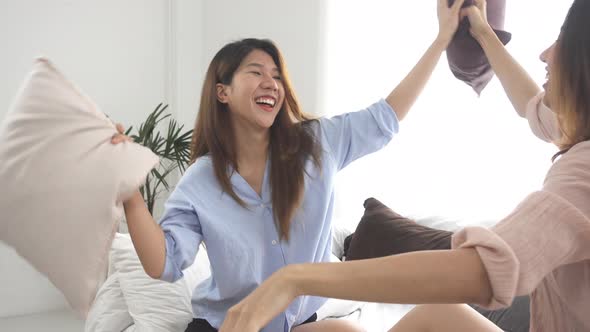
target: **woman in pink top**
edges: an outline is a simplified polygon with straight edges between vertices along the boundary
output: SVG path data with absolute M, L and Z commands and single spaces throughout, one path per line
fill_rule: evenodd
M 490 230 L 478 227 L 468 227 L 453 236 L 453 250 L 416 252 L 374 259 L 337 263 L 291 265 L 277 272 L 249 296 L 230 310 L 220 331 L 256 331 L 289 304 L 297 296 L 310 295 L 376 302 L 407 303 L 478 303 L 489 308 L 508 306 L 517 295 L 531 294 L 531 331 L 571 332 L 576 331 L 590 331 L 590 0 L 574 0 L 557 41 L 541 54 L 541 60 L 547 64 L 548 77 L 543 93 L 528 75 L 510 56 L 487 23 L 484 0 L 475 0 L 476 5 L 464 9 L 462 14 L 470 19 L 472 34 L 482 46 L 518 114 L 528 120 L 534 133 L 542 139 L 555 143 L 560 149 L 559 157 L 548 172 L 542 189 L 527 196 L 511 214 Z M 468 306 L 455 304 L 420 305 L 405 316 L 391 331 L 502 331 Z

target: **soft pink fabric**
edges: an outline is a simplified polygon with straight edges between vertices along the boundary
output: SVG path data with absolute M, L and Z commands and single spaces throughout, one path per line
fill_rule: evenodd
M 39 59 L 0 126 L 0 182 L 3 190 L 0 196 L 0 240 L 13 247 L 60 290 L 71 305 L 81 316 L 85 316 L 89 309 L 100 285 L 106 277 L 109 250 L 119 221 L 123 215 L 121 201 L 131 195 L 143 182 L 147 174 L 158 162 L 158 158 L 148 149 L 134 143 L 111 144 L 110 139 L 116 131 L 114 126 L 95 104 L 68 80 L 47 59 Z
M 531 294 L 531 331 L 565 331 L 590 331 L 590 142 L 583 142 L 578 144 L 556 161 L 547 174 L 542 190 L 531 194 L 508 216 L 490 230 L 476 227 L 463 229 L 453 237 L 453 248 L 475 247 L 485 266 L 492 285 L 493 299 L 486 307 L 493 308 L 509 305 L 516 295 Z M 554 115 L 539 106 L 541 100 L 538 95 L 529 105 L 536 109 L 529 109 L 526 115 L 535 134 L 546 140 L 553 140 L 557 126 Z
M 543 100 L 546 93 L 542 92 L 530 100 L 526 109 L 526 114 L 519 114 L 523 117 L 526 117 L 534 134 L 541 139 L 547 142 L 558 142 L 562 136 L 562 134 L 559 128 L 556 116 L 554 112 L 544 104 Z

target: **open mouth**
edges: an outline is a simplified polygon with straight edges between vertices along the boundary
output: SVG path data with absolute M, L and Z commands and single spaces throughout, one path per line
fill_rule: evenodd
M 266 96 L 262 96 L 264 97 L 259 97 L 255 99 L 256 104 L 261 108 L 266 111 L 268 112 L 272 112 L 276 103 L 276 99 L 274 97 Z

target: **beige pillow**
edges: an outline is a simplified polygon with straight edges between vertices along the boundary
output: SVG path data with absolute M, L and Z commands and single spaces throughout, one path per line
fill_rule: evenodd
M 0 126 L 0 181 L 2 188 L 0 199 L 0 239 L 14 248 L 62 292 L 69 303 L 81 316 L 85 317 L 100 285 L 106 278 L 109 251 L 119 220 L 124 216 L 121 203 L 138 188 L 159 159 L 149 150 L 135 143 L 110 144 L 110 140 L 116 130 L 111 122 L 94 103 L 62 75 L 48 60 L 40 58 L 35 61 L 33 70 L 18 93 L 14 102 Z

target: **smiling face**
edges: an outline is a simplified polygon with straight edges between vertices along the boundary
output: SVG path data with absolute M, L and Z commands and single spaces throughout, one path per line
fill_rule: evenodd
M 234 129 L 265 131 L 271 127 L 279 111 L 282 107 L 285 97 L 285 92 L 279 69 L 270 55 L 260 49 L 255 49 L 248 54 L 234 73 L 230 84 L 217 83 L 217 99 L 222 103 L 227 105 L 230 113 Z
M 544 102 L 556 113 L 562 135 L 558 145 L 562 150 L 566 150 L 581 142 L 590 140 L 590 84 L 590 36 L 588 32 L 590 28 L 590 0 L 574 0 L 568 12 L 559 34 L 557 41 L 541 54 L 540 59 L 547 64 L 548 79 L 544 87 L 546 92 Z

